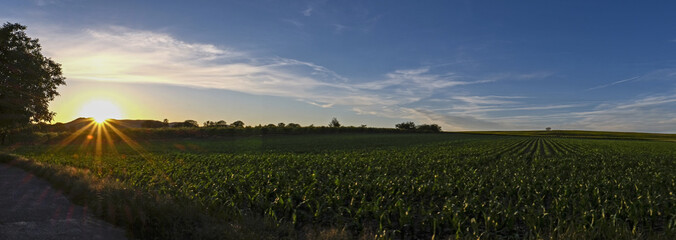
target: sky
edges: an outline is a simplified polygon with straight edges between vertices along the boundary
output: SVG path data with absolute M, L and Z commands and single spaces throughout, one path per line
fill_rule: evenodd
M 676 133 L 676 13 L 676 3 L 663 1 L 423 1 L 159 1 L 0 0 L 0 22 L 19 22 L 28 27 L 28 36 L 40 39 L 44 54 L 62 65 L 67 85 L 59 88 L 60 96 L 50 103 L 50 110 L 56 112 L 55 122 L 67 122 L 86 113 L 82 111 L 93 101 L 106 101 L 119 106 L 119 118 L 180 121 L 191 119 L 199 122 L 224 120 L 229 123 L 240 119 L 248 125 L 284 122 L 305 125 L 327 125 L 334 116 L 344 125 L 386 127 L 405 121 L 439 124 L 445 131 L 566 129 Z

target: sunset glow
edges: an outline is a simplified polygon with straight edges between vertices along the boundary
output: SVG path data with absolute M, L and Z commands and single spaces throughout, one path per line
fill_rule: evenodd
M 433 4 L 418 4 L 408 1 L 392 4 L 310 1 L 293 1 L 280 5 L 259 1 L 235 6 L 227 1 L 204 4 L 156 2 L 130 7 L 117 1 L 92 1 L 72 9 L 69 1 L 30 1 L 8 0 L 0 10 L 3 21 L 27 24 L 31 36 L 39 38 L 44 54 L 60 64 L 68 84 L 57 87 L 60 95 L 48 107 L 55 115 L 52 122 L 66 123 L 91 113 L 80 113 L 81 107 L 94 99 L 106 99 L 115 104 L 127 119 L 179 122 L 190 119 L 199 122 L 223 120 L 229 122 L 240 120 L 252 126 L 291 121 L 303 125 L 324 125 L 335 116 L 345 125 L 385 127 L 408 121 L 439 124 L 444 130 L 464 131 L 473 130 L 569 129 L 674 133 L 676 126 L 676 68 L 673 60 L 676 38 L 669 30 L 674 17 L 672 8 L 651 4 L 623 7 L 618 2 L 616 11 L 608 11 L 606 4 L 590 6 L 583 0 L 563 7 L 547 3 L 474 3 L 470 1 L 443 1 Z M 237 23 L 225 29 L 222 23 Z
M 117 105 L 110 101 L 106 100 L 93 100 L 84 104 L 81 109 L 79 113 L 80 117 L 89 117 L 93 118 L 96 123 L 102 123 L 108 119 L 118 119 L 122 117 L 122 113 L 120 109 Z

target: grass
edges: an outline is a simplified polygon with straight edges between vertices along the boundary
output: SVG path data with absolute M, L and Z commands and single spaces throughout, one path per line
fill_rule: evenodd
M 556 138 L 552 136 L 516 136 L 457 134 L 333 134 L 329 135 L 266 136 L 140 141 L 138 147 L 130 147 L 118 141 L 115 146 L 95 144 L 78 142 L 66 146 L 38 145 L 15 146 L 7 150 L 32 160 L 17 158 L 21 166 L 41 173 L 60 188 L 65 188 L 77 202 L 90 206 L 98 215 L 127 228 L 134 237 L 153 239 L 216 238 L 251 239 L 270 238 L 311 239 L 436 238 L 606 238 L 621 239 L 654 238 L 673 239 L 676 235 L 676 182 L 676 144 L 668 142 Z

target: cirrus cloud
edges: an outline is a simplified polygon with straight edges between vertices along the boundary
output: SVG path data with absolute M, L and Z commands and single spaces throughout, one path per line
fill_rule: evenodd
M 438 123 L 446 130 L 533 129 L 551 125 L 560 128 L 635 131 L 673 131 L 676 115 L 669 113 L 676 109 L 674 95 L 659 95 L 641 98 L 629 102 L 596 104 L 540 104 L 529 96 L 507 96 L 474 94 L 470 91 L 456 92 L 451 90 L 461 87 L 480 86 L 501 81 L 525 81 L 550 77 L 553 73 L 540 71 L 532 73 L 498 73 L 469 77 L 447 69 L 433 66 L 425 66 L 392 70 L 378 78 L 358 81 L 344 77 L 328 68 L 311 62 L 275 56 L 264 56 L 220 45 L 186 42 L 166 33 L 132 29 L 118 26 L 110 26 L 73 32 L 62 32 L 57 28 L 36 28 L 46 55 L 51 56 L 63 65 L 64 74 L 70 79 L 89 81 L 109 81 L 133 83 L 154 83 L 237 91 L 252 94 L 288 97 L 322 108 L 347 107 L 358 114 Z M 608 86 L 635 80 L 635 78 L 612 83 Z M 648 115 L 649 121 L 642 120 Z

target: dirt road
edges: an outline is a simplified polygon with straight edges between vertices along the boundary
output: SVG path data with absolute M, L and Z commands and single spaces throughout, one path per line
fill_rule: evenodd
M 106 240 L 125 239 L 125 231 L 114 226 L 102 220 L 96 218 L 83 207 L 72 203 L 60 192 L 54 189 L 46 182 L 21 169 L 5 164 L 0 164 L 0 239 L 98 239 Z

